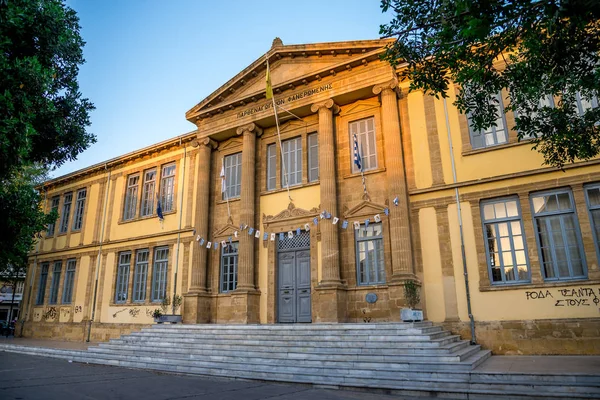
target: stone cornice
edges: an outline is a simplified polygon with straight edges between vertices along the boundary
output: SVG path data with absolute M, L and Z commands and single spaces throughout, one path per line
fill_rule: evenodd
M 398 86 L 399 83 L 397 79 L 394 78 L 388 82 L 381 84 L 375 85 L 373 88 L 373 93 L 377 95 L 381 93 L 386 90 L 390 90 L 395 92 L 398 97 L 400 94 Z
M 315 103 L 311 106 L 311 111 L 313 112 L 317 112 L 322 108 L 328 109 L 332 109 L 332 112 L 335 114 L 339 113 L 340 109 L 340 108 L 332 99 L 328 99 L 326 100 L 321 102 Z
M 191 146 L 195 148 L 200 146 L 204 146 L 208 147 L 212 150 L 216 149 L 219 143 L 207 137 L 206 138 L 200 139 L 195 139 L 191 142 Z
M 254 133 L 258 136 L 261 136 L 263 132 L 262 128 L 253 123 L 249 123 L 249 124 L 244 125 L 237 128 L 236 133 L 237 135 L 241 135 L 245 133 L 246 132 L 250 133 Z

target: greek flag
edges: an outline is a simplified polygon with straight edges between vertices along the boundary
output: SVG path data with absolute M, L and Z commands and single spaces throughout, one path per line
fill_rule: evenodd
M 362 172 L 362 161 L 359 149 L 359 146 L 357 137 L 356 132 L 353 136 L 353 140 L 354 144 L 353 143 L 354 155 L 354 163 L 361 172 Z
M 164 218 L 162 209 L 161 204 L 160 197 L 157 202 L 157 206 L 156 210 L 158 218 L 161 220 L 165 219 Z
M 225 170 L 224 165 L 224 161 L 222 164 L 222 168 L 220 173 L 221 183 L 221 192 L 224 193 L 227 191 L 226 178 Z

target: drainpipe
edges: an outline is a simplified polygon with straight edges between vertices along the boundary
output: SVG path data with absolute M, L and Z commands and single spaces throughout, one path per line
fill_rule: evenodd
M 459 191 L 458 187 L 455 185 L 455 199 L 457 207 L 458 218 L 461 246 L 461 254 L 466 293 L 467 309 L 470 322 L 471 338 L 471 344 L 476 344 L 476 339 L 474 318 L 472 313 L 469 283 L 464 240 L 463 225 Z M 453 148 L 447 105 L 447 101 L 444 96 L 443 101 L 445 117 L 448 137 L 449 147 L 453 177 L 453 183 L 457 184 L 457 178 Z
M 183 175 L 181 194 L 180 197 L 179 218 L 179 222 L 177 238 L 177 244 L 175 262 L 174 282 L 173 289 L 173 299 L 174 300 L 177 290 L 178 267 L 178 263 L 180 247 L 180 241 L 182 225 L 183 203 L 184 192 L 185 184 L 185 178 L 187 155 L 187 148 L 185 145 L 184 148 Z M 172 313 L 175 314 L 175 305 L 173 301 L 172 307 Z M 182 144 L 182 140 L 180 137 L 180 147 Z
M 105 198 L 103 209 L 103 214 L 101 232 L 98 252 L 96 269 L 92 311 L 88 329 L 86 342 L 90 342 L 91 330 L 93 321 L 95 317 L 96 306 L 98 285 L 99 271 L 101 264 L 102 245 L 104 236 L 106 217 L 108 197 L 110 187 L 110 183 L 111 171 L 107 169 L 107 164 L 105 164 L 105 171 L 108 171 L 107 178 Z

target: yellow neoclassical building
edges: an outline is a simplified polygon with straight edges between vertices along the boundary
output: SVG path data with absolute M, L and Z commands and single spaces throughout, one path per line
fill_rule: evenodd
M 185 117 L 197 127 L 194 131 L 44 183 L 45 209 L 57 209 L 60 215 L 31 254 L 22 311 L 24 336 L 80 340 L 106 340 L 153 323 L 152 313 L 166 295 L 183 294 L 183 323 L 262 323 L 378 322 L 399 321 L 404 302 L 403 283 L 415 279 L 421 284 L 421 305 L 427 319 L 471 339 L 473 328 L 477 342 L 499 354 L 600 354 L 600 271 L 598 266 L 600 230 L 600 161 L 575 162 L 561 171 L 546 166 L 527 140 L 518 142 L 512 113 L 500 114 L 496 126 L 484 132 L 470 129 L 468 119 L 453 106 L 455 90 L 451 89 L 448 102 L 408 90 L 408 82 L 398 82 L 397 70 L 379 59 L 388 41 L 374 40 L 285 46 L 276 38 L 271 49 L 187 112 Z M 274 101 L 265 98 L 267 59 L 274 91 Z M 580 108 L 597 106 L 597 99 L 581 99 Z M 164 219 L 157 217 L 158 202 Z M 508 93 L 498 93 L 504 102 Z

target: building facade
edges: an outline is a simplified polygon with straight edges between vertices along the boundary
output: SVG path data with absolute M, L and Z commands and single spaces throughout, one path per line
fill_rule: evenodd
M 560 171 L 545 166 L 529 140 L 518 141 L 512 113 L 500 114 L 496 126 L 484 132 L 471 130 L 468 119 L 452 105 L 456 90 L 451 88 L 448 102 L 408 90 L 408 82 L 398 82 L 398 71 L 379 59 L 388 41 L 378 40 L 284 46 L 277 38 L 269 51 L 187 112 L 185 117 L 197 127 L 195 131 L 45 183 L 46 209 L 58 208 L 60 219 L 45 232 L 38 251 L 33 253 L 26 283 L 23 332 L 27 336 L 104 340 L 153 323 L 151 314 L 165 296 L 183 294 L 182 315 L 185 323 L 257 323 L 382 322 L 399 321 L 404 302 L 403 283 L 415 279 L 421 286 L 421 305 L 427 318 L 469 338 L 471 313 L 478 342 L 500 354 L 600 354 L 600 271 L 598 266 L 600 230 L 600 166 L 598 160 L 577 162 Z M 267 59 L 274 91 L 274 101 L 264 98 Z M 596 99 L 580 99 L 581 108 L 598 106 Z M 156 213 L 159 201 L 165 219 L 161 223 Z M 507 92 L 498 95 L 506 103 Z

